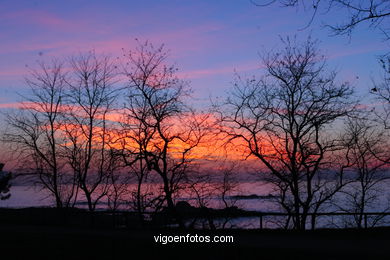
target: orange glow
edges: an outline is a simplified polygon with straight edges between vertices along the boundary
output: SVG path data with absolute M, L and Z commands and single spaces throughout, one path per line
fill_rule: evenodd
M 245 160 L 249 162 L 258 164 L 258 160 L 253 156 L 247 156 L 250 154 L 247 143 L 241 139 L 235 139 L 228 142 L 226 137 L 218 127 L 216 123 L 217 119 L 211 114 L 199 113 L 197 114 L 185 114 L 180 117 L 164 122 L 164 130 L 167 137 L 171 137 L 175 135 L 181 138 L 175 138 L 169 143 L 168 152 L 174 159 L 181 159 L 185 150 L 190 149 L 186 154 L 186 160 L 195 162 L 199 161 L 212 163 L 219 160 L 238 161 Z M 117 111 L 105 114 L 103 119 L 103 114 L 99 110 L 95 119 L 109 121 L 107 128 L 103 130 L 102 126 L 94 126 L 93 133 L 93 145 L 95 149 L 101 149 L 103 144 L 103 134 L 105 135 L 104 146 L 112 149 L 136 151 L 139 147 L 136 141 L 145 137 L 140 135 L 137 128 L 122 129 L 122 125 L 137 125 L 136 122 L 130 122 L 125 116 L 125 110 L 115 110 Z M 65 141 L 64 145 L 71 145 L 68 134 L 73 137 L 77 137 L 81 144 L 85 142 L 87 138 L 84 133 L 89 131 L 89 126 L 85 125 L 66 123 L 68 122 L 64 121 L 57 124 L 56 127 L 59 135 L 63 135 Z M 16 103 L 9 105 L 13 107 L 41 112 L 48 111 L 51 109 L 49 104 L 25 102 L 26 103 Z M 58 108 L 58 112 L 65 113 L 71 111 L 82 118 L 84 114 L 80 107 L 73 105 L 62 105 Z M 150 151 L 162 149 L 163 143 L 162 139 L 156 133 L 152 140 L 148 143 L 147 147 Z M 261 140 L 260 145 L 261 153 L 271 155 L 276 153 L 271 143 Z M 197 124 L 201 125 L 206 130 L 196 129 Z M 199 136 L 202 136 L 199 143 L 196 143 Z

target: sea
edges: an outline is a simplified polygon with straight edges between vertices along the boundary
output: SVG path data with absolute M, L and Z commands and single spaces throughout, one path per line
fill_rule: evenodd
M 248 229 L 267 228 L 283 228 L 292 223 L 287 224 L 287 217 L 281 216 L 268 215 L 266 213 L 285 212 L 278 203 L 277 193 L 273 185 L 264 181 L 254 181 L 250 182 L 239 182 L 231 192 L 226 195 L 225 200 L 229 206 L 233 206 L 248 211 L 254 211 L 265 214 L 261 219 L 257 216 L 251 217 L 223 218 L 214 220 L 215 227 L 232 228 L 244 228 Z M 11 196 L 9 199 L 0 201 L 0 207 L 11 208 L 44 207 L 52 207 L 55 205 L 53 199 L 47 191 L 39 187 L 31 185 L 13 185 L 10 190 Z M 390 180 L 385 180 L 375 187 L 371 192 L 372 200 L 367 204 L 366 213 L 390 212 Z M 351 193 L 356 190 L 356 186 L 350 186 L 346 191 L 338 193 L 331 201 L 324 204 L 320 211 L 321 213 L 347 212 L 351 213 L 356 212 L 356 203 L 351 203 L 355 198 L 346 195 L 347 191 Z M 212 208 L 223 208 L 225 205 L 221 198 L 219 192 L 208 192 L 201 201 L 195 196 L 193 192 L 181 192 L 176 198 L 176 202 L 181 201 L 185 201 L 194 206 L 198 206 L 203 205 Z M 316 220 L 316 228 L 337 228 L 354 227 L 358 224 L 355 216 L 319 216 Z M 372 215 L 367 215 L 367 226 L 390 226 L 390 216 Z M 106 199 L 102 199 L 97 205 L 96 211 L 110 210 Z M 83 208 L 88 208 L 85 200 L 81 195 L 76 203 L 76 207 Z M 199 219 L 195 226 L 201 228 L 207 228 L 209 221 L 205 219 Z M 131 210 L 129 204 L 124 203 L 120 205 L 119 210 Z M 137 186 L 134 184 L 127 184 L 126 190 L 134 190 Z M 147 189 L 152 190 L 161 187 L 159 184 L 154 183 Z M 310 227 L 310 219 L 308 219 L 307 226 Z

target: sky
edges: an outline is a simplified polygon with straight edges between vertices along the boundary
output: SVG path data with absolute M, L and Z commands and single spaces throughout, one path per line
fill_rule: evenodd
M 193 92 L 194 102 L 201 107 L 207 106 L 210 97 L 223 96 L 232 85 L 235 72 L 245 76 L 262 74 L 259 53 L 280 48 L 280 37 L 294 36 L 303 41 L 309 35 L 320 41 L 319 47 L 328 58 L 329 67 L 339 71 L 339 80 L 352 82 L 360 94 L 365 95 L 370 88 L 373 79 L 379 76 L 378 55 L 388 52 L 389 46 L 380 33 L 374 29 L 361 26 L 356 29 L 351 37 L 331 37 L 329 32 L 321 26 L 323 21 L 339 21 L 343 19 L 342 14 L 334 13 L 317 18 L 309 28 L 303 29 L 310 19 L 310 14 L 293 8 L 281 8 L 277 5 L 266 7 L 255 6 L 250 0 L 237 1 L 233 0 L 216 1 L 202 0 L 158 0 L 128 1 L 86 0 L 48 1 L 0 0 L 0 108 L 6 108 L 21 100 L 20 96 L 28 93 L 25 80 L 30 68 L 36 68 L 38 60 L 48 61 L 54 57 L 62 58 L 91 50 L 115 56 L 121 55 L 122 48 L 126 50 L 134 47 L 136 43 L 133 39 L 147 40 L 156 45 L 163 44 L 170 50 L 170 61 L 178 67 L 180 77 L 189 81 Z

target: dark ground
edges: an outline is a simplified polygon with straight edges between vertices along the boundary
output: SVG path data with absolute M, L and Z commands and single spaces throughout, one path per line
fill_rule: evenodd
M 301 232 L 274 230 L 230 230 L 209 232 L 203 231 L 188 231 L 145 229 L 130 229 L 120 230 L 92 228 L 68 227 L 36 225 L 16 225 L 0 225 L 0 243 L 2 259 L 136 259 L 254 259 L 369 259 L 390 259 L 390 229 L 384 228 L 365 230 L 321 230 Z M 161 234 L 166 235 L 185 235 L 188 233 L 202 235 L 234 235 L 234 243 L 183 244 L 175 243 L 164 245 L 158 244 L 154 242 L 153 236 Z
M 337 229 L 306 231 L 280 230 L 219 230 L 215 231 L 195 230 L 161 229 L 149 227 L 141 229 L 135 216 L 117 217 L 107 214 L 96 213 L 92 215 L 82 210 L 76 209 L 63 211 L 51 208 L 38 208 L 10 209 L 0 208 L 0 259 L 95 259 L 195 259 L 199 260 L 214 259 L 349 259 L 390 259 L 390 228 L 379 228 L 362 230 L 352 229 Z M 234 237 L 234 243 L 172 243 L 165 245 L 154 242 L 154 236 L 165 235 L 228 235 Z

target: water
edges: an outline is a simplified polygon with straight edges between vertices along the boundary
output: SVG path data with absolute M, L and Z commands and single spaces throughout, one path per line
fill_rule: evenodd
M 238 184 L 236 191 L 229 195 L 227 199 L 229 203 L 245 210 L 258 211 L 275 211 L 275 206 L 270 203 L 271 199 L 265 198 L 269 195 L 272 194 L 273 190 L 271 185 L 264 182 L 243 182 Z M 53 199 L 47 191 L 33 186 L 11 186 L 11 196 L 9 200 L 0 201 L 0 207 L 18 208 L 31 207 L 50 207 L 55 206 Z M 207 199 L 207 207 L 220 208 L 224 206 L 218 194 L 208 194 Z M 184 200 L 197 207 L 197 199 L 193 196 L 194 194 L 186 192 L 181 192 L 177 201 Z M 238 195 L 242 195 L 244 196 L 255 195 L 260 197 L 253 199 L 237 199 L 231 196 L 235 196 Z M 103 198 L 98 205 L 98 209 L 107 209 L 107 200 Z M 78 207 L 85 208 L 85 201 L 81 195 L 77 202 Z M 160 188 L 160 184 L 149 184 L 148 190 L 156 190 Z M 127 191 L 135 190 L 135 184 L 128 184 Z
M 273 212 L 283 212 L 280 207 L 276 202 L 275 198 L 269 195 L 274 193 L 273 187 L 269 183 L 259 181 L 255 182 L 243 182 L 239 183 L 234 192 L 228 196 L 228 203 L 248 211 Z M 18 208 L 31 207 L 50 207 L 54 206 L 54 201 L 49 195 L 47 191 L 30 186 L 11 186 L 11 196 L 9 200 L 0 201 L 0 207 Z M 242 217 L 233 219 L 218 219 L 214 220 L 215 226 L 229 228 L 259 228 L 260 224 L 260 217 Z M 371 203 L 366 211 L 371 212 L 381 212 L 389 209 L 390 179 L 380 184 L 377 188 L 379 194 L 375 203 Z M 317 227 L 337 228 L 344 227 L 351 227 L 357 225 L 352 216 L 321 216 L 317 218 Z M 286 217 L 280 216 L 263 216 L 263 228 L 278 228 L 283 227 L 286 222 Z M 218 194 L 209 194 L 205 202 L 205 206 L 216 208 L 223 208 L 224 204 Z M 369 216 L 368 221 L 368 225 L 390 225 L 390 216 L 383 217 L 379 220 L 373 216 Z M 177 200 L 184 200 L 195 206 L 199 205 L 198 200 L 189 192 L 184 193 L 182 192 Z M 108 210 L 107 201 L 103 199 L 97 206 L 98 210 Z M 334 202 L 346 205 L 342 192 L 335 197 Z M 81 196 L 77 201 L 77 207 L 86 208 L 87 206 L 84 199 Z M 322 210 L 324 212 L 340 211 L 333 205 L 330 204 Z M 207 220 L 198 220 L 195 226 L 201 228 L 208 226 Z M 157 190 L 162 187 L 158 184 L 149 184 L 148 190 Z M 128 190 L 133 190 L 137 187 L 130 183 L 127 187 Z M 124 204 L 120 209 L 126 210 L 130 209 L 128 205 Z M 310 225 L 310 220 L 308 220 L 308 228 Z M 234 197 L 241 194 L 243 196 Z M 351 185 L 350 189 L 354 189 Z

